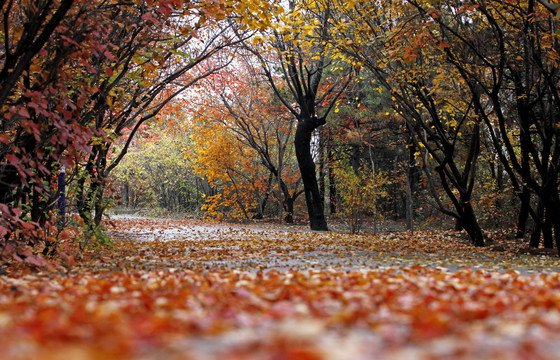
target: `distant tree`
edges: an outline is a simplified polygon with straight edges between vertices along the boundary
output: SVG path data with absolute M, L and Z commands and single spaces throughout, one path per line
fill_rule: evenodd
M 204 83 L 209 92 L 205 96 L 209 99 L 214 99 L 214 104 L 204 106 L 202 116 L 212 117 L 217 126 L 222 126 L 230 130 L 237 141 L 254 152 L 261 166 L 265 168 L 278 186 L 280 202 L 280 206 L 285 214 L 284 220 L 289 223 L 293 222 L 294 208 L 294 203 L 302 192 L 300 188 L 301 182 L 295 172 L 292 161 L 293 153 L 291 142 L 295 127 L 293 119 L 280 102 L 274 97 L 269 88 L 260 76 L 257 68 L 250 62 L 255 59 L 245 56 L 239 56 L 235 62 L 215 76 L 207 79 Z M 257 215 L 262 216 L 272 188 L 271 184 L 266 186 L 266 193 L 257 209 Z

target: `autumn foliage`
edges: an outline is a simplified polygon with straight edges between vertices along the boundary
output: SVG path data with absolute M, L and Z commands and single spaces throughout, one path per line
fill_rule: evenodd
M 542 0 L 406 0 L 402 1 L 338 0 L 128 0 L 0 0 L 0 359 L 402 359 L 553 359 L 558 357 L 560 300 L 557 256 L 560 246 L 560 125 L 558 5 Z M 174 216 L 176 220 L 118 216 L 121 205 L 127 211 Z
M 126 153 L 132 139 L 143 123 L 157 115 L 167 103 L 209 73 L 199 72 L 191 76 L 189 72 L 212 56 L 216 51 L 231 44 L 233 37 L 224 36 L 228 24 L 218 22 L 236 11 L 238 15 L 248 10 L 246 6 L 227 4 L 223 2 L 188 2 L 176 1 L 118 2 L 65 0 L 60 2 L 43 1 L 35 2 L 9 0 L 0 3 L 3 16 L 0 106 L 2 115 L 0 193 L 3 208 L 1 228 L 3 255 L 8 258 L 19 248 L 29 244 L 46 244 L 52 251 L 58 221 L 54 209 L 59 193 L 56 179 L 63 166 L 68 174 L 66 181 L 71 196 L 69 200 L 82 219 L 85 238 L 95 237 L 104 212 L 110 204 L 107 197 L 109 175 Z M 257 26 L 262 23 L 248 16 L 246 25 Z M 253 5 L 252 10 L 258 13 L 259 5 Z M 86 238 L 82 244 L 90 244 Z

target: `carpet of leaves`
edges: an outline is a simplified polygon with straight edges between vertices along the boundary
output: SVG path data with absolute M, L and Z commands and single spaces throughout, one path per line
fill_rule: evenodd
M 336 232 L 322 233 L 290 229 L 245 227 L 177 220 L 123 218 L 112 221 L 110 228 L 116 247 L 86 252 L 80 259 L 54 271 L 31 271 L 14 266 L 0 280 L 0 359 L 436 359 L 556 359 L 560 353 L 560 281 L 558 258 L 547 254 L 526 254 L 497 232 L 492 246 L 483 249 L 471 247 L 461 233 L 438 231 L 373 235 L 352 235 Z

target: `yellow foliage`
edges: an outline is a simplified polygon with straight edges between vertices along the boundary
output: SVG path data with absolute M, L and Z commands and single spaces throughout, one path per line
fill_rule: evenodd
M 338 188 L 343 204 L 340 208 L 342 213 L 346 216 L 350 224 L 352 233 L 355 233 L 359 231 L 363 221 L 366 216 L 372 217 L 375 223 L 383 218 L 378 209 L 380 201 L 383 197 L 388 195 L 385 188 L 390 182 L 386 175 L 382 172 L 378 172 L 374 174 L 370 170 L 361 168 L 356 174 L 348 164 L 342 163 L 337 163 L 334 167 Z

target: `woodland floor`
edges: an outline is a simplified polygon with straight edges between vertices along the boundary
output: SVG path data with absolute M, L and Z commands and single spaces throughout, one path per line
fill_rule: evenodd
M 209 223 L 186 220 L 154 219 L 122 216 L 111 219 L 108 228 L 116 246 L 87 251 L 75 262 L 71 259 L 54 271 L 31 271 L 14 265 L 0 280 L 0 359 L 404 359 L 560 359 L 560 258 L 550 253 L 532 254 L 499 231 L 491 234 L 492 244 L 485 248 L 472 248 L 463 233 L 439 230 L 356 235 L 339 232 L 311 232 L 302 227 L 286 227 Z

